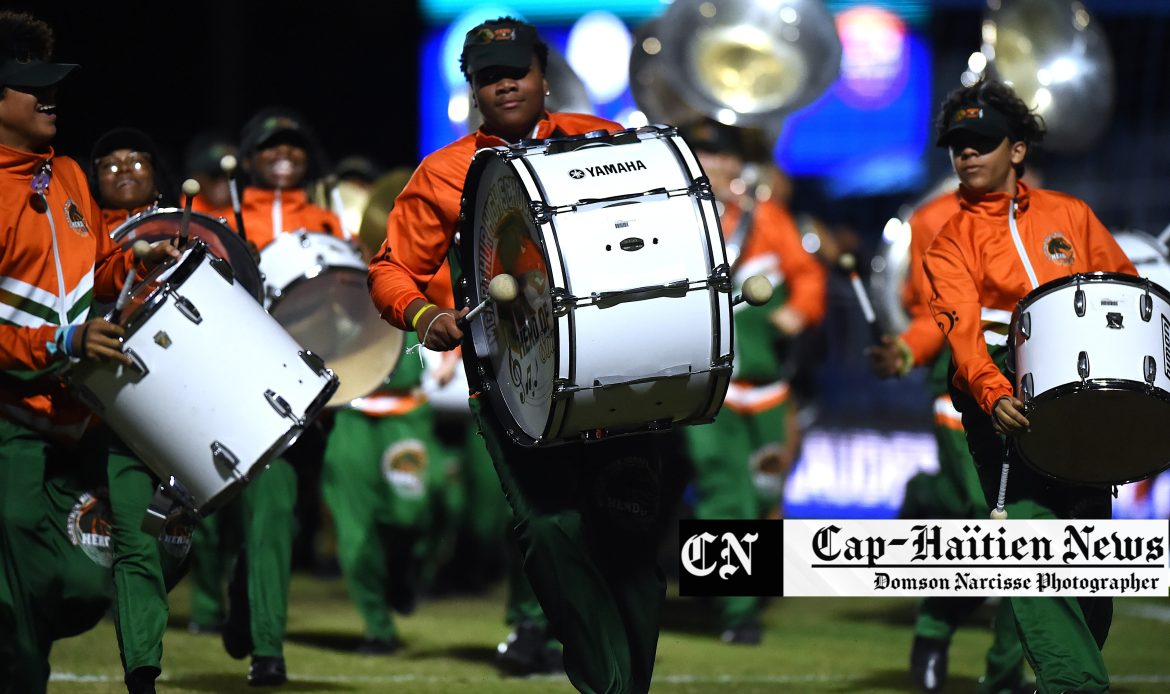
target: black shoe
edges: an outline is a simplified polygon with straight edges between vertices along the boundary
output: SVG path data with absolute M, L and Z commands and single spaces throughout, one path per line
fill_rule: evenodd
M 913 642 L 910 660 L 910 671 L 915 685 L 924 692 L 936 692 L 941 691 L 947 680 L 949 642 L 944 640 L 916 636 Z
M 741 645 L 759 645 L 762 640 L 762 629 L 759 623 L 753 622 L 749 622 L 728 629 L 722 632 L 720 636 L 721 641 L 725 643 Z
M 253 657 L 248 676 L 248 684 L 253 687 L 274 686 L 282 685 L 287 682 L 287 676 L 284 657 Z
M 361 644 L 355 649 L 355 653 L 363 655 L 386 655 L 391 654 L 399 650 L 402 646 L 401 642 L 398 638 L 384 639 L 379 639 L 365 638 Z
M 156 694 L 155 681 L 161 673 L 160 669 L 152 666 L 144 666 L 135 669 L 126 675 L 125 682 L 129 694 Z
M 251 653 L 253 646 L 251 633 L 250 612 L 247 590 L 246 558 L 242 553 L 237 560 L 236 568 L 228 588 L 229 605 L 227 618 L 222 625 L 222 643 L 228 655 L 237 660 L 243 659 Z
M 518 624 L 513 632 L 509 634 L 505 641 L 497 645 L 497 657 L 504 667 L 515 674 L 522 675 L 564 671 L 559 649 L 548 647 L 549 636 L 545 627 L 529 620 L 525 620 Z

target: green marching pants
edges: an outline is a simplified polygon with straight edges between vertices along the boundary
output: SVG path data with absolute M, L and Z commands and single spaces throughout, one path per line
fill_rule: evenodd
M 990 509 L 985 500 L 979 476 L 969 450 L 959 414 L 954 408 L 948 395 L 942 395 L 935 402 L 934 430 L 938 449 L 939 470 L 936 475 L 919 474 L 908 483 L 906 500 L 900 515 L 904 518 L 987 518 Z M 1005 599 L 999 602 L 993 624 L 993 641 L 986 658 L 986 673 L 979 683 L 977 694 L 995 694 L 1010 693 L 1022 682 L 1024 654 L 1018 637 L 1009 601 Z M 949 642 L 957 628 L 987 600 L 982 597 L 932 597 L 922 600 L 915 626 L 915 636 Z
M 505 611 L 505 624 L 513 627 L 525 622 L 547 628 L 547 620 L 523 570 L 518 548 L 510 531 L 512 513 L 502 492 L 492 459 L 474 422 L 468 421 L 467 433 L 460 450 L 462 462 L 461 469 L 465 492 L 462 525 L 467 528 L 480 552 L 499 551 L 502 537 L 507 539 L 506 549 L 507 593 Z
M 243 561 L 246 580 L 247 605 L 253 657 L 283 657 L 283 643 L 287 622 L 297 482 L 294 468 L 284 458 L 277 458 L 242 490 L 237 497 L 216 513 L 223 542 L 232 547 L 242 548 L 242 555 L 235 558 L 236 562 Z M 232 610 L 243 607 L 233 603 Z
M 574 443 L 547 449 L 518 447 L 507 438 L 483 398 L 473 398 L 470 403 L 513 513 L 514 528 L 525 572 L 549 622 L 551 631 L 564 645 L 564 664 L 569 679 L 579 691 L 590 693 L 639 693 L 649 691 L 658 640 L 660 609 L 665 596 L 665 578 L 656 563 L 657 516 L 665 501 L 660 497 L 659 435 L 620 437 L 588 444 Z
M 1050 694 L 1071 691 L 1092 694 L 1109 691 L 1109 676 L 1101 653 L 1112 621 L 1112 597 L 1055 597 L 1012 597 L 1008 598 L 1025 654 L 1036 675 L 1039 693 Z M 1011 519 L 1109 519 L 1112 514 L 1109 488 L 1078 486 L 1052 480 L 1033 470 L 1012 449 L 1005 507 Z M 977 466 L 987 506 L 992 507 L 997 499 L 1005 442 L 992 428 L 991 420 L 970 398 L 952 394 L 962 415 L 971 451 Z
M 391 571 L 415 572 L 433 549 L 431 531 L 446 479 L 444 458 L 433 435 L 431 407 L 425 403 L 403 414 L 372 416 L 350 409 L 338 411 L 326 448 L 322 473 L 322 492 L 335 521 L 340 564 L 351 596 L 364 622 L 368 639 L 391 642 L 398 637 L 390 606 L 401 597 L 389 594 L 395 579 Z
M 190 540 L 190 528 L 170 524 L 157 541 L 139 528 L 154 491 L 154 479 L 140 462 L 117 450 L 110 452 L 110 434 L 101 428 L 93 430 L 75 446 L 55 444 L 12 422 L 0 420 L 0 613 L 0 692 L 44 692 L 49 674 L 48 657 L 53 640 L 80 634 L 97 624 L 113 602 L 122 663 L 127 673 L 139 667 L 161 668 L 162 638 L 168 617 L 166 590 L 180 578 Z

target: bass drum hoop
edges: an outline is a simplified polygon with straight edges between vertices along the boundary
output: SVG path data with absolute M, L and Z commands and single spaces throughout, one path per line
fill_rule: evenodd
M 562 415 L 557 415 L 558 402 L 555 387 L 550 398 L 549 413 L 540 436 L 534 437 L 526 433 L 510 410 L 491 361 L 482 318 L 477 317 L 471 322 L 463 340 L 463 360 L 470 390 L 486 396 L 492 412 L 505 435 L 516 445 L 527 448 L 558 445 L 571 442 L 567 440 L 547 440 L 551 427 Z M 478 254 L 475 231 L 478 220 L 476 209 L 480 178 L 486 169 L 494 163 L 509 167 L 509 175 L 517 176 L 508 161 L 517 156 L 511 148 L 500 147 L 478 152 L 472 162 L 465 180 L 460 219 L 458 256 L 460 276 L 453 284 L 457 298 L 462 300 L 462 306 L 477 306 L 484 298 L 474 276 L 468 269 L 475 268 Z M 550 331 L 554 344 L 552 373 L 561 374 L 559 329 Z M 538 242 L 546 268 L 550 268 L 552 263 L 542 234 L 536 234 L 534 240 Z M 552 291 L 553 278 L 546 272 L 546 286 Z M 554 320 L 566 319 L 554 315 Z M 572 320 L 568 323 L 572 331 Z
M 258 302 L 262 302 L 264 294 L 264 284 L 261 273 L 246 242 L 234 231 L 219 219 L 203 213 L 191 211 L 191 224 L 198 223 L 198 227 L 222 231 L 215 237 L 227 247 L 229 257 L 224 259 L 232 269 L 235 278 Z M 138 213 L 130 217 L 110 232 L 110 238 L 124 248 L 128 248 L 137 240 L 141 238 L 151 242 L 178 236 L 137 236 L 127 238 L 132 231 L 151 219 L 181 217 L 185 211 L 178 208 L 157 208 Z M 220 257 L 208 247 L 208 252 L 214 256 Z M 244 266 L 237 267 L 237 261 Z

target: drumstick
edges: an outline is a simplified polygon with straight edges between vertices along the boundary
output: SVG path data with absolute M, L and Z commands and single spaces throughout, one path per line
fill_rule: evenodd
M 472 319 L 488 305 L 493 302 L 502 304 L 506 304 L 515 300 L 519 292 L 518 285 L 514 277 L 509 274 L 500 274 L 491 280 L 488 287 L 488 296 L 472 309 L 463 317 L 456 320 L 457 324 L 461 329 L 465 329 Z
M 242 240 L 248 240 L 245 232 L 237 181 L 235 174 L 238 162 L 235 156 L 228 154 L 221 158 L 220 163 L 221 168 L 228 175 L 229 188 L 234 216 L 236 221 L 237 231 Z
M 127 302 L 131 288 L 136 278 L 136 268 L 132 265 L 128 271 L 122 288 L 115 303 L 115 309 L 120 312 Z M 132 246 L 132 251 L 136 261 L 141 262 L 150 251 L 151 247 L 150 243 L 143 239 L 138 239 Z
M 765 304 L 772 299 L 774 288 L 771 282 L 765 277 L 761 275 L 754 275 L 747 278 L 744 282 L 741 290 L 741 294 L 733 299 L 733 305 L 737 305 L 745 301 L 752 306 L 760 306 Z
M 851 285 L 870 330 L 872 338 L 875 344 L 880 344 L 883 337 L 883 330 L 878 324 L 876 315 L 865 288 L 856 268 L 856 261 L 853 255 L 849 253 L 844 253 L 837 262 L 841 268 L 848 273 Z
M 187 243 L 189 234 L 189 227 L 194 197 L 198 195 L 200 191 L 200 184 L 194 179 L 186 179 L 182 185 L 182 191 L 186 198 L 180 225 L 178 247 L 181 249 L 185 247 Z
M 990 518 L 996 520 L 1003 520 L 1007 519 L 1008 515 L 1005 508 L 1006 498 L 1006 491 L 1010 465 L 1010 455 L 1011 437 L 1006 437 L 1004 444 L 1004 450 L 999 487 L 996 506 L 990 513 Z

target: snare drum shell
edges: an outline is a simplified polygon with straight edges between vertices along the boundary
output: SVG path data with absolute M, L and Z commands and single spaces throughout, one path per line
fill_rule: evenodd
M 108 363 L 84 363 L 71 374 L 71 382 L 138 456 L 163 480 L 173 474 L 189 493 L 195 510 L 204 516 L 223 504 L 239 487 L 295 441 L 305 424 L 317 415 L 337 385 L 334 374 L 304 358 L 302 349 L 238 284 L 231 284 L 210 265 L 208 255 L 188 252 L 180 262 L 182 283 L 160 286 L 146 303 L 154 311 L 125 338 L 124 351 L 135 354 L 145 367 L 145 376 L 135 368 Z M 194 308 L 194 312 L 181 306 L 180 296 Z M 287 403 L 287 414 L 276 411 Z M 216 456 L 216 449 L 230 452 Z
M 1073 482 L 1092 484 L 1116 484 L 1149 477 L 1170 465 L 1170 439 L 1163 429 L 1170 416 L 1170 294 L 1157 285 L 1135 277 L 1107 272 L 1068 277 L 1042 286 L 1021 300 L 1012 324 L 1016 395 L 1025 402 L 1031 430 L 1017 436 L 1017 445 L 1026 460 L 1046 475 Z M 1078 315 L 1078 291 L 1083 293 L 1083 315 Z M 1142 303 L 1149 301 L 1148 319 L 1143 317 Z

